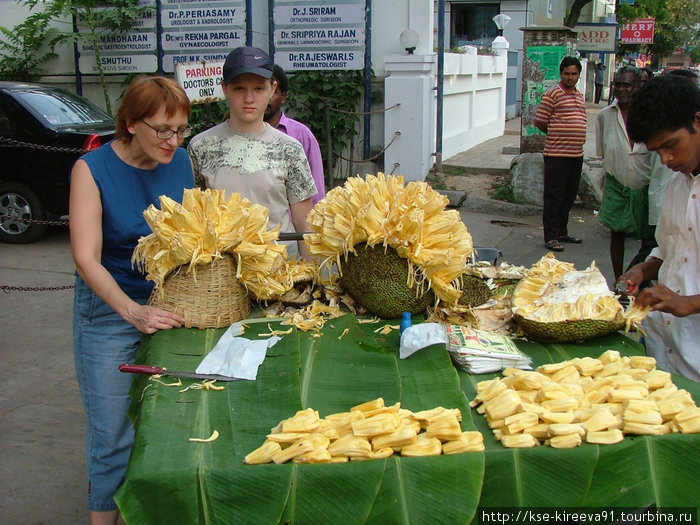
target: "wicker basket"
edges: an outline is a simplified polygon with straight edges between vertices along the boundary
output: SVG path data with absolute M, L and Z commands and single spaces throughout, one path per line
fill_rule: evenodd
M 185 326 L 203 329 L 227 327 L 237 321 L 247 318 L 251 310 L 251 306 L 247 291 L 236 276 L 236 264 L 234 258 L 227 254 L 209 264 L 196 265 L 196 274 L 182 266 L 172 272 L 165 280 L 162 291 L 154 289 L 147 303 L 181 315 L 185 318 Z

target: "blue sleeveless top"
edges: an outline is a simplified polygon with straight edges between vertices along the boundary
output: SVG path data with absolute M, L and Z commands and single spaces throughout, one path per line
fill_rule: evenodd
M 141 169 L 128 165 L 119 158 L 112 148 L 112 141 L 82 157 L 89 167 L 100 194 L 102 203 L 102 232 L 103 238 L 101 262 L 114 278 L 124 292 L 131 298 L 148 297 L 153 286 L 138 269 L 132 268 L 131 257 L 140 237 L 150 234 L 151 230 L 143 216 L 143 212 L 151 203 L 160 209 L 159 196 L 166 195 L 178 202 L 182 202 L 184 189 L 193 187 L 193 174 L 190 160 L 184 148 L 178 148 L 171 162 L 167 164 L 159 164 L 153 169 Z

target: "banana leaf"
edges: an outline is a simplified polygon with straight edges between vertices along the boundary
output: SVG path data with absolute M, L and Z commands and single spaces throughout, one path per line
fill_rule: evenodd
M 619 507 L 639 508 L 651 506 L 662 507 L 696 507 L 700 501 L 700 457 L 698 453 L 700 434 L 670 434 L 662 436 L 631 436 L 614 445 L 594 445 L 585 443 L 573 449 L 559 450 L 544 446 L 527 449 L 506 449 L 496 441 L 483 416 L 473 412 L 473 419 L 478 429 L 483 433 L 486 447 L 486 469 L 480 507 L 543 507 L 596 508 Z M 596 357 L 611 347 L 618 350 L 624 355 L 644 355 L 643 346 L 620 333 L 577 344 L 542 344 L 518 341 L 518 347 L 533 358 L 533 366 L 585 356 Z M 468 399 L 474 399 L 476 382 L 495 377 L 498 373 L 473 376 L 460 371 L 460 381 Z M 700 384 L 674 374 L 673 380 L 676 385 L 689 391 L 697 403 L 700 398 Z
M 133 382 L 131 415 L 136 433 L 126 479 L 115 498 L 126 523 L 342 523 L 436 523 L 436 512 L 449 523 L 470 523 L 476 511 L 484 475 L 484 453 L 475 453 L 423 458 L 401 458 L 323 465 L 243 465 L 243 457 L 262 443 L 272 427 L 302 408 L 313 407 L 323 416 L 377 397 L 415 411 L 439 406 L 461 408 L 463 430 L 473 429 L 468 403 L 444 347 L 432 347 L 406 360 L 398 360 L 398 334 L 375 335 L 376 325 L 359 323 L 350 315 L 328 322 L 320 339 L 295 330 L 269 350 L 255 381 L 228 382 L 224 391 L 188 390 L 167 385 L 173 378 L 166 378 L 160 383 L 136 375 Z M 137 361 L 182 370 L 194 370 L 224 331 L 179 329 L 159 333 L 145 340 Z M 221 435 L 212 443 L 189 443 L 188 437 L 208 437 L 215 428 Z M 268 330 L 265 324 L 251 324 L 245 335 L 250 338 Z

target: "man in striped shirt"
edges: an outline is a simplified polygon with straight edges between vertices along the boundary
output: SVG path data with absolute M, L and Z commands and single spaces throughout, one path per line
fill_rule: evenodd
M 560 82 L 551 88 L 544 94 L 535 116 L 535 124 L 546 136 L 543 154 L 544 160 L 543 224 L 545 247 L 553 251 L 563 251 L 562 242 L 580 243 L 582 239 L 568 235 L 568 223 L 569 213 L 578 192 L 583 160 L 583 148 L 586 138 L 586 110 L 583 96 L 576 86 L 582 69 L 580 61 L 576 57 L 567 56 L 560 62 Z

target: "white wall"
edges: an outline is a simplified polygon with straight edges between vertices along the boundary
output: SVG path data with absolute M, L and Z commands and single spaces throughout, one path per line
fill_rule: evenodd
M 392 141 L 385 153 L 385 172 L 391 172 L 396 166 L 395 173 L 403 175 L 406 181 L 415 180 L 424 180 L 435 161 L 436 143 L 437 102 L 434 88 L 437 58 L 435 54 L 409 56 L 394 55 L 385 57 L 385 65 L 390 75 L 385 79 L 386 91 L 385 97 L 387 106 L 400 105 L 385 114 L 384 140 L 387 145 Z M 505 82 L 507 67 L 505 56 L 473 55 L 446 53 L 444 63 L 442 149 L 442 158 L 447 159 L 480 143 L 503 134 L 505 125 Z
M 506 58 L 502 56 L 480 55 L 466 55 L 445 53 L 443 113 L 443 159 L 449 158 L 487 140 L 503 135 L 505 124 L 505 102 Z

